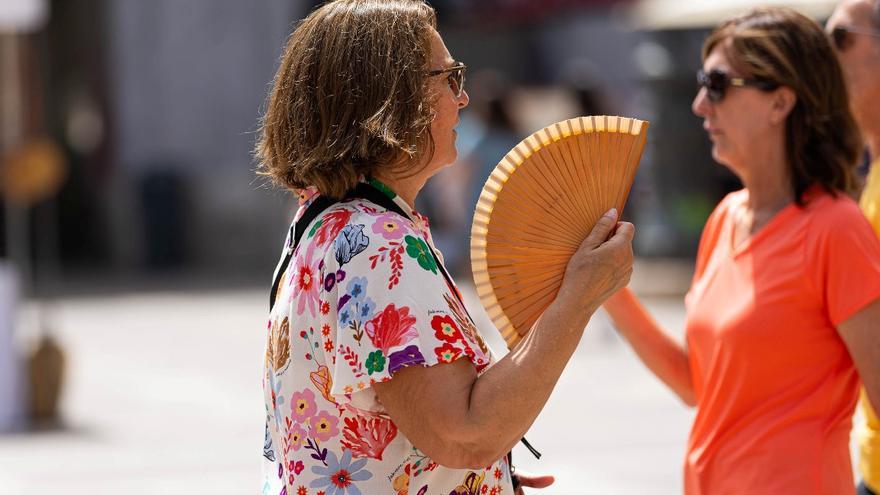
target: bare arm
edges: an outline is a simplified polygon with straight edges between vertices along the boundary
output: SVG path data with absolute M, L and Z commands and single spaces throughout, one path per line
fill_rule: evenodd
M 663 330 L 629 289 L 623 289 L 605 301 L 604 307 L 621 334 L 625 337 L 641 360 L 655 375 L 675 392 L 686 405 L 695 406 L 696 400 L 687 351 L 683 344 Z
M 870 403 L 875 411 L 880 410 L 880 299 L 877 299 L 843 322 L 838 327 L 838 332 L 848 349 L 858 371 Z
M 472 363 L 463 359 L 426 368 L 412 367 L 399 371 L 391 381 L 373 385 L 378 397 L 401 431 L 423 452 L 444 466 L 455 468 L 481 468 L 491 464 L 509 451 L 528 429 L 544 406 L 565 366 L 575 349 L 592 314 L 606 298 L 628 282 L 631 271 L 633 225 L 620 222 L 615 234 L 605 242 L 616 223 L 616 214 L 601 219 L 570 261 L 558 295 L 525 338 L 507 355 L 478 378 Z

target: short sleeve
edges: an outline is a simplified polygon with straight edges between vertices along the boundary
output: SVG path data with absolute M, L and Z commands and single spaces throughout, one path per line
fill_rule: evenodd
M 479 371 L 489 364 L 489 352 L 455 294 L 456 289 L 448 284 L 425 239 L 409 220 L 393 212 L 372 213 L 362 211 L 353 215 L 335 239 L 331 248 L 325 252 L 322 275 L 335 322 L 333 345 L 324 347 L 325 357 L 332 370 L 331 394 L 343 403 L 351 400 L 352 394 L 369 388 L 372 383 L 389 380 L 397 371 L 409 366 L 431 366 L 467 357 Z
M 847 198 L 840 197 L 818 206 L 822 208 L 810 226 L 805 247 L 808 271 L 818 295 L 822 300 L 830 320 L 835 326 L 846 320 L 880 296 L 880 242 L 867 221 L 862 215 L 855 203 Z

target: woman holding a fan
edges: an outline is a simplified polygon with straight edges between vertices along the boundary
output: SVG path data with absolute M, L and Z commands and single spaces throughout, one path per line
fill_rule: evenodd
M 524 486 L 543 487 L 553 482 L 551 477 L 512 476 L 507 455 L 541 411 L 593 312 L 606 298 L 627 283 L 632 266 L 632 224 L 617 223 L 616 212 L 606 213 L 570 260 L 561 292 L 526 339 L 500 361 L 487 350 L 433 244 L 427 220 L 412 209 L 417 195 L 428 179 L 456 159 L 455 141 L 459 110 L 467 105 L 463 65 L 452 58 L 436 29 L 433 9 L 420 0 L 336 0 L 317 9 L 303 21 L 289 39 L 269 99 L 256 152 L 266 175 L 300 195 L 300 206 L 291 229 L 273 287 L 264 372 L 266 426 L 264 494 L 326 493 L 347 494 L 513 494 L 517 480 Z

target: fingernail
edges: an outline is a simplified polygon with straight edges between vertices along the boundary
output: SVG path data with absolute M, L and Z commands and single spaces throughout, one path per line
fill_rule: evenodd
M 606 212 L 604 216 L 611 218 L 615 218 L 617 216 L 617 212 L 616 208 L 612 208 Z

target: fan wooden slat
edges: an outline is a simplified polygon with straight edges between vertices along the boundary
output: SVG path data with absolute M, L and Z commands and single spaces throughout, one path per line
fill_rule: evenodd
M 648 122 L 629 118 L 609 116 L 591 116 L 566 120 L 546 127 L 527 137 L 503 158 L 487 180 L 475 210 L 471 234 L 471 259 L 476 291 L 489 316 L 511 349 L 527 333 L 557 294 L 569 259 L 603 213 L 612 207 L 623 209 L 646 142 Z

